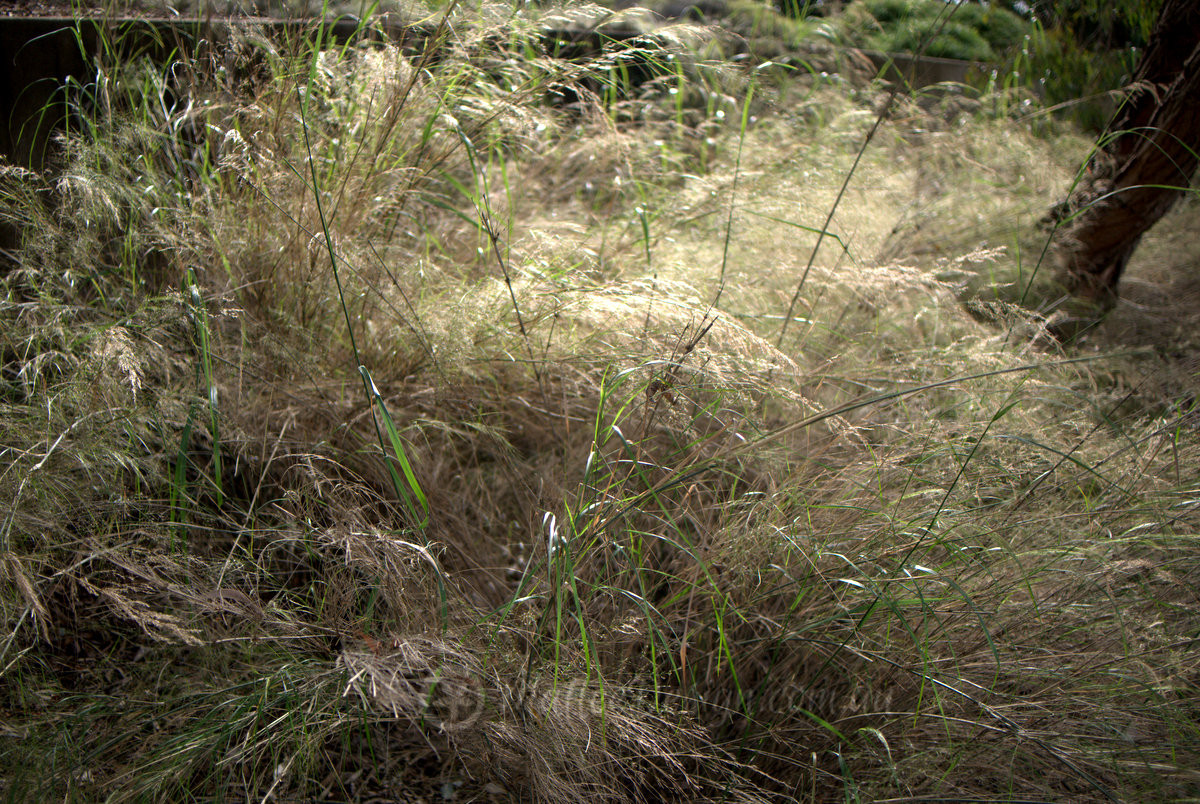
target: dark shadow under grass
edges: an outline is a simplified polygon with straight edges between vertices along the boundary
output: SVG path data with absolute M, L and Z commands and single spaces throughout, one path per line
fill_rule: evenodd
M 8 219 L 23 233 L 11 267 L 0 277 L 0 774 L 9 800 L 390 800 L 414 794 L 431 801 L 1174 800 L 1196 790 L 1196 415 L 1187 399 L 1144 405 L 1150 384 L 1128 356 L 1048 351 L 966 311 L 957 281 L 937 274 L 998 264 L 995 249 L 951 248 L 940 265 L 918 250 L 880 252 L 896 210 L 866 192 L 847 195 L 833 258 L 775 259 L 783 251 L 810 254 L 807 203 L 831 199 L 842 182 L 843 145 L 862 135 L 869 97 L 806 86 L 805 114 L 825 116 L 829 140 L 779 135 L 795 123 L 765 89 L 753 124 L 749 100 L 690 108 L 686 116 L 667 83 L 606 107 L 604 97 L 580 91 L 579 108 L 543 103 L 550 84 L 609 69 L 605 58 L 554 67 L 533 40 L 483 20 L 462 29 L 436 66 L 387 48 L 273 52 L 269 77 L 249 88 L 197 84 L 192 106 L 169 108 L 137 102 L 146 84 L 107 64 L 112 112 L 63 142 L 58 173 L 2 169 Z M 889 192 L 932 203 L 928 185 L 913 186 L 903 158 L 869 151 L 862 166 Z M 980 163 L 964 136 L 919 184 Z M 981 124 L 1016 154 L 1027 132 L 995 120 Z M 690 114 L 714 144 L 688 149 Z M 976 170 L 1020 176 L 1003 158 Z M 1036 316 L 1004 305 L 1013 322 L 1033 326 Z M 1169 359 L 1182 378 L 1191 342 Z

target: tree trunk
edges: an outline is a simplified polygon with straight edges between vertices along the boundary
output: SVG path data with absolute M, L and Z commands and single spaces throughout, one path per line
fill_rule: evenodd
M 1159 220 L 1186 190 L 1197 167 L 1200 144 L 1200 0 L 1166 0 L 1138 69 L 1129 97 L 1111 121 L 1076 190 L 1050 214 L 1059 220 L 1066 220 L 1057 237 L 1063 282 L 1068 292 L 1107 310 L 1116 302 L 1119 278 L 1144 233 Z

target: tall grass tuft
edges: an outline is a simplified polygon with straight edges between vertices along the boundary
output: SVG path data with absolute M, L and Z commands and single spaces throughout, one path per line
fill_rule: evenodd
M 1143 301 L 1115 312 L 1115 326 L 1068 353 L 1046 340 L 1029 258 L 1041 244 L 1032 211 L 1068 184 L 1083 143 L 968 104 L 951 110 L 890 97 L 810 72 L 781 77 L 708 62 L 694 26 L 556 60 L 537 9 L 448 7 L 423 51 L 316 37 L 286 44 L 250 33 L 231 44 L 227 71 L 100 63 L 108 100 L 57 143 L 57 165 L 43 173 L 0 168 L 5 220 L 22 234 L 0 278 L 0 547 L 1 772 L 12 800 L 368 800 L 414 794 L 429 800 L 643 801 L 1184 799 L 1196 787 L 1196 516 L 1195 339 L 1163 335 L 1155 294 L 1186 324 L 1187 279 L 1156 267 L 1193 258 L 1187 204 L 1130 273 Z M 166 75 L 189 75 L 186 92 L 161 90 Z M 651 63 L 641 84 L 615 70 Z

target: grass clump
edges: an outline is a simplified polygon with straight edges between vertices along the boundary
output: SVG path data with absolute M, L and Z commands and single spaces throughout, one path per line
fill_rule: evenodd
M 874 128 L 878 96 L 808 76 L 764 82 L 679 48 L 664 75 L 612 92 L 613 50 L 553 60 L 535 14 L 505 9 L 447 19 L 435 57 L 377 45 L 255 44 L 259 81 L 239 85 L 195 69 L 188 101 L 171 104 L 146 65 L 101 65 L 111 101 L 59 145 L 59 162 L 43 173 L 3 169 L 7 217 L 21 235 L 0 276 L 0 487 L 11 502 L 0 522 L 3 703 L 0 768 L 13 799 L 366 799 L 415 792 L 431 800 L 767 801 L 898 798 L 1183 798 L 1196 784 L 1195 537 L 1194 343 L 1156 339 L 1149 304 L 1117 310 L 1118 329 L 1066 354 L 1041 339 L 1033 208 L 1060 192 L 1084 147 L 1078 138 L 1037 139 L 1027 126 L 981 108 L 940 116 L 913 102 Z M 1190 241 L 1165 233 L 1131 275 L 1149 289 L 1185 280 L 1153 266 L 1193 259 Z M 869 130 L 857 179 L 841 187 Z
M 846 28 L 848 38 L 860 46 L 891 53 L 919 53 L 929 56 L 995 63 L 1020 44 L 1032 28 L 1027 21 L 1000 6 L 970 3 L 948 4 L 931 0 L 860 0 L 847 8 L 842 24 Z

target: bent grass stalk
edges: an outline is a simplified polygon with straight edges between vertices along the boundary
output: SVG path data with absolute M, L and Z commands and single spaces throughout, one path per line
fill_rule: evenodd
M 513 286 L 509 263 L 500 250 L 500 234 L 495 223 L 490 202 L 486 166 L 480 163 L 475 145 L 455 119 L 453 128 L 466 153 L 475 186 L 475 190 L 469 190 L 455 180 L 454 185 L 470 200 L 476 211 L 477 219 L 474 223 L 482 230 L 487 237 L 490 249 L 501 271 L 529 360 L 530 367 L 539 385 L 545 394 L 542 377 L 534 351 L 531 338 Z
M 730 190 L 729 205 L 722 248 L 722 256 L 718 280 L 718 288 L 711 305 L 714 309 L 719 306 L 720 299 L 725 290 L 727 268 L 736 206 L 738 182 L 740 177 L 743 150 L 750 114 L 751 102 L 754 94 L 755 84 L 752 79 L 747 89 L 740 119 L 738 143 L 735 161 L 733 178 Z
M 857 281 L 867 306 L 886 293 L 890 307 L 819 321 L 794 373 L 757 360 L 770 348 L 730 346 L 730 318 L 709 330 L 701 303 L 674 318 L 671 281 L 605 286 L 596 311 L 572 299 L 534 366 L 547 392 L 537 410 L 526 404 L 534 371 L 509 371 L 510 352 L 445 336 L 463 307 L 437 308 L 471 285 L 429 261 L 419 295 L 350 315 L 358 281 L 383 298 L 337 236 L 359 222 L 378 233 L 356 180 L 389 135 L 360 139 L 337 166 L 316 132 L 345 119 L 319 119 L 323 87 L 303 100 L 308 167 L 282 178 L 301 191 L 272 201 L 281 212 L 314 194 L 324 245 L 311 265 L 330 265 L 341 305 L 301 318 L 312 328 L 278 350 L 245 334 L 232 361 L 211 308 L 202 331 L 147 333 L 186 358 L 180 390 L 147 380 L 179 420 L 147 439 L 160 475 L 130 492 L 101 475 L 125 472 L 141 413 L 102 423 L 71 365 L 86 363 L 87 328 L 53 341 L 55 321 L 3 345 L 3 434 L 15 463 L 0 475 L 19 501 L 2 518 L 4 612 L 10 613 L 0 665 L 23 738 L 0 742 L 12 798 L 366 798 L 372 785 L 414 782 L 394 757 L 446 756 L 445 775 L 525 785 L 544 801 L 651 798 L 661 791 L 638 767 L 682 768 L 699 787 L 664 800 L 887 800 L 922 785 L 944 796 L 1053 799 L 1082 788 L 1138 800 L 1177 798 L 1193 759 L 1185 607 L 1195 495 L 1181 468 L 1194 458 L 1187 403 L 1119 418 L 1148 395 L 1109 362 L 1112 354 L 1012 366 L 997 333 L 969 322 L 944 331 L 953 302 L 933 293 L 911 304 L 883 278 L 809 276 L 811 282 Z M 398 716 L 385 699 L 346 686 L 347 656 L 375 666 L 403 661 L 389 640 L 427 634 L 406 648 L 460 649 L 489 693 L 486 717 L 440 733 L 435 704 L 453 677 L 436 661 L 422 668 L 429 692 Z M 202 646 L 148 640 L 113 606 L 79 610 L 107 639 L 73 663 L 64 689 L 58 640 L 79 623 L 31 603 L 50 588 L 114 590 L 147 580 L 146 556 L 171 584 L 130 601 L 154 614 L 191 616 Z M 623 241 L 605 258 L 614 271 L 703 281 L 677 269 L 673 240 L 696 234 L 662 214 L 658 195 L 687 196 L 708 177 L 669 177 L 667 187 L 627 174 L 638 193 Z M 323 423 L 348 407 L 323 379 L 341 374 L 342 353 L 307 343 L 345 326 L 384 462 L 386 487 L 356 477 L 357 446 L 330 445 Z M 480 137 L 473 184 L 463 176 L 459 219 L 450 221 L 449 259 L 483 230 L 479 176 L 503 173 L 507 216 L 486 243 L 508 271 L 527 223 L 525 158 L 484 165 Z M 83 303 L 48 270 L 37 293 L 63 292 L 65 320 L 112 315 L 136 330 L 144 313 L 124 286 L 146 287 L 140 240 L 122 231 Z M 430 419 L 450 420 L 444 442 L 419 425 L 438 461 L 422 466 L 388 388 L 398 368 L 363 345 L 363 323 L 421 341 L 398 367 L 431 399 L 452 387 L 454 404 L 432 401 Z M 215 272 L 199 261 L 184 302 L 200 276 L 260 285 L 268 304 L 288 272 L 255 275 L 258 244 L 240 245 L 215 216 L 193 227 Z M 316 382 L 268 377 L 265 395 L 223 383 L 222 367 L 299 354 Z M 133 497 L 134 516 L 119 513 L 95 526 L 57 526 L 63 510 L 83 509 L 92 485 Z M 375 511 L 392 502 L 398 527 L 377 542 L 416 568 L 420 589 L 384 559 L 373 561 Z M 553 680 L 555 690 L 580 690 L 593 719 L 556 721 L 539 684 Z M 220 385 L 220 471 L 188 463 L 219 411 L 203 399 Z M 518 275 L 486 308 L 513 306 L 528 339 L 542 340 Z M 420 146 L 466 147 L 433 120 L 459 104 L 454 100 L 411 129 Z M 658 741 L 624 725 L 632 711 L 675 732 L 703 726 L 696 741 Z M 717 220 L 702 248 L 738 268 L 740 238 Z M 551 294 L 573 282 L 572 242 L 550 244 Z M 3 337 L 34 309 L 4 275 Z M 370 128 L 409 122 L 404 105 L 381 114 L 361 97 L 347 101 Z M 747 210 L 765 230 L 837 234 Z M 747 147 L 737 204 L 757 202 Z M 501 549 L 530 538 L 538 544 L 520 569 Z M 719 299 L 733 312 L 754 293 L 730 283 Z M 383 237 L 376 262 L 396 264 L 404 245 Z M 1094 722 L 1071 721 L 1079 696 L 1097 701 Z M 532 159 L 537 180 L 558 165 L 551 147 Z M 225 208 L 240 233 L 246 225 L 244 195 Z M 119 707 L 103 674 L 119 667 L 124 691 Z M 786 301 L 793 288 L 758 276 L 769 296 Z M 862 690 L 873 701 L 847 713 L 839 701 Z M 186 556 L 176 545 L 189 530 L 207 534 Z M 161 672 L 189 664 L 239 676 Z M 999 756 L 1011 761 L 1013 780 L 990 774 Z M 297 406 L 309 406 L 318 426 L 295 425 Z M 575 130 L 560 151 L 595 147 Z M 218 607 L 245 597 L 261 616 Z M 335 466 L 328 472 L 300 465 L 315 453 Z M 664 169 L 647 136 L 644 165 Z M 931 329 L 901 322 L 934 311 Z M 275 185 L 265 158 L 259 194 Z M 58 362 L 43 372 L 26 354 Z M 449 542 L 453 566 L 431 544 Z M 35 590 L 24 600 L 13 572 Z M 490 419 L 476 431 L 460 419 Z
M 829 209 L 824 222 L 818 229 L 818 236 L 785 314 L 776 343 L 781 348 L 797 304 L 828 231 L 862 159 L 885 119 L 889 116 L 896 98 L 902 88 L 900 82 L 894 82 L 871 126 L 864 138 L 834 200 Z M 950 4 L 947 10 L 939 11 L 916 50 L 918 61 L 930 43 L 942 29 L 958 9 L 958 4 Z
M 311 187 L 317 210 L 324 242 L 335 282 L 347 332 L 366 398 L 371 407 L 377 442 L 384 455 L 389 475 L 398 499 L 402 501 L 414 527 L 422 531 L 429 522 L 429 508 L 428 503 L 409 461 L 401 438 L 368 369 L 363 365 L 349 311 L 339 270 L 339 260 L 331 230 L 321 198 L 322 190 L 317 171 L 307 122 L 309 105 L 316 78 L 317 61 L 315 48 L 310 60 L 308 84 L 301 101 L 301 126 L 310 169 Z M 437 577 L 445 615 L 444 580 L 439 570 Z M 382 417 L 388 436 L 386 443 L 379 422 Z M 396 472 L 396 464 L 400 467 L 403 477 Z M 388 442 L 392 448 L 388 457 Z

